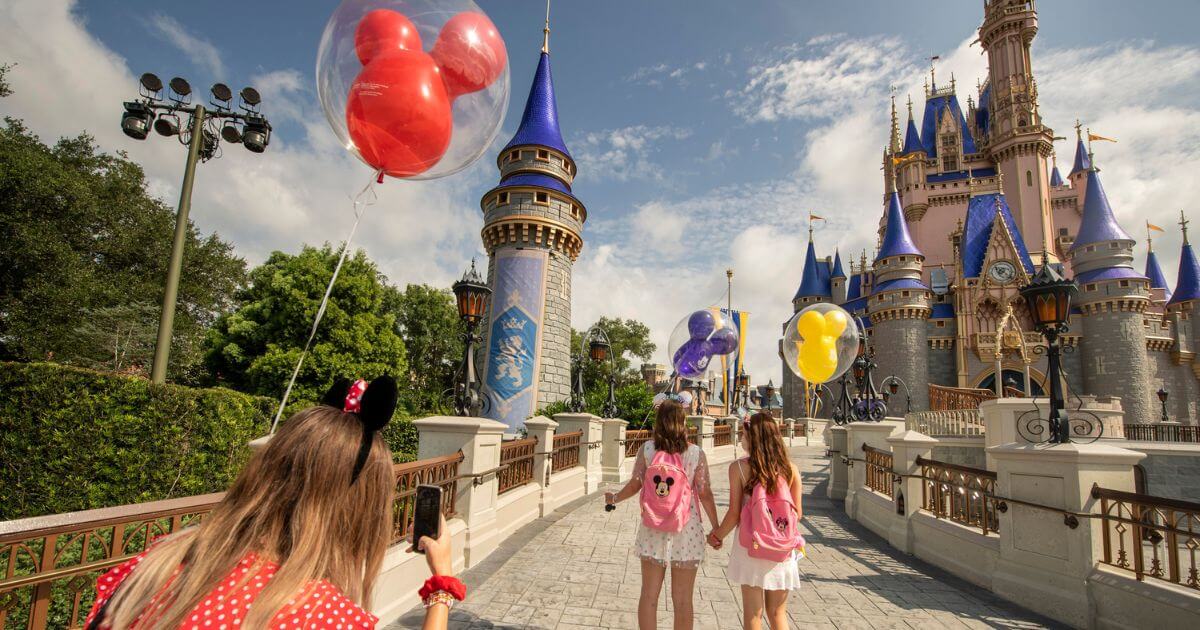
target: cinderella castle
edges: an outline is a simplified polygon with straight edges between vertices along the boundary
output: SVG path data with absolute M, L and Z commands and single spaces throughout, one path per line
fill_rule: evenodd
M 1019 291 L 1044 263 L 1052 265 L 1077 283 L 1079 291 L 1063 342 L 1068 349 L 1063 358 L 1068 395 L 1119 396 L 1127 424 L 1160 421 L 1159 389 L 1169 392 L 1167 414 L 1171 420 L 1195 425 L 1200 404 L 1200 365 L 1194 357 L 1200 346 L 1200 265 L 1188 240 L 1186 219 L 1179 222 L 1183 231 L 1176 286 L 1169 287 L 1148 238 L 1144 266 L 1135 264 L 1135 241 L 1117 220 L 1103 187 L 1099 165 L 1077 122 L 1074 164 L 1064 178 L 1054 158 L 1054 133 L 1040 113 L 1030 47 L 1038 29 L 1037 14 L 1029 0 L 989 0 L 978 34 L 989 64 L 988 77 L 962 107 L 953 78 L 940 87 L 931 71 L 921 120 L 916 119 L 910 98 L 903 134 L 892 97 L 890 136 L 883 154 L 883 212 L 874 260 L 847 258 L 848 271 L 839 252 L 821 259 L 810 233 L 802 280 L 792 300 L 794 311 L 822 301 L 841 305 L 863 322 L 876 355 L 878 379 L 895 375 L 911 389 L 913 412 L 929 408 L 928 384 L 993 390 L 1011 386 L 1037 396 L 1048 390 L 1045 355 L 1036 351 L 1043 338 L 1034 331 Z M 805 384 L 785 367 L 784 416 L 804 416 Z

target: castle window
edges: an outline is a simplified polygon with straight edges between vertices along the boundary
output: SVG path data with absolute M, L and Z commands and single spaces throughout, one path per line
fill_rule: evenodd
M 1114 241 L 1110 243 L 1110 249 L 1118 249 L 1120 245 L 1119 243 Z
M 548 204 L 548 193 L 542 192 L 535 192 L 535 203 Z
M 906 262 L 906 256 L 901 256 L 899 259 L 900 262 Z
M 536 156 L 538 160 L 549 161 L 549 152 L 546 150 L 538 150 Z
M 1089 252 L 1094 252 L 1095 250 L 1095 246 L 1091 245 L 1090 245 L 1086 247 L 1086 251 Z
M 944 328 L 945 326 L 945 321 L 941 320 L 936 320 L 935 324 L 937 328 Z
M 1122 280 L 1118 283 L 1120 287 L 1128 287 L 1129 285 L 1129 281 L 1127 280 Z
M 1066 228 L 1059 228 L 1059 235 L 1062 236 L 1068 236 L 1068 229 Z
M 1085 285 L 1085 290 L 1088 291 L 1095 291 L 1097 287 L 1097 285 L 1093 283 Z
M 1031 187 L 1033 186 L 1032 175 L 1031 171 L 1027 169 L 1026 176 L 1027 182 L 1027 186 Z
M 901 297 L 908 297 L 910 296 L 910 292 L 908 291 L 902 291 Z
M 509 192 L 502 192 L 497 195 L 497 204 L 505 204 L 509 203 Z

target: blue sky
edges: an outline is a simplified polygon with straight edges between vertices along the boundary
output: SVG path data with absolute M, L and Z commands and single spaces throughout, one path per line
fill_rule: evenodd
M 574 325 L 582 328 L 602 314 L 636 317 L 650 324 L 662 348 L 673 324 L 689 311 L 723 299 L 725 267 L 735 268 L 734 301 L 753 313 L 749 367 L 756 380 L 780 376 L 774 341 L 800 276 L 807 211 L 831 218 L 818 235 L 822 255 L 870 247 L 880 211 L 879 151 L 886 140 L 888 86 L 897 85 L 902 117 L 908 92 L 921 110 L 920 86 L 931 54 L 940 55 L 939 80 L 955 73 L 964 100 L 986 67 L 972 41 L 982 14 L 982 0 L 820 2 L 604 1 L 557 0 L 552 9 L 552 58 L 564 135 L 580 166 L 575 192 L 589 207 L 585 252 L 576 266 Z M 346 231 L 350 195 L 366 182 L 365 168 L 339 151 L 314 100 L 313 70 L 317 41 L 335 2 L 216 2 L 194 3 L 43 0 L 9 0 L 0 10 L 0 61 L 16 61 L 14 96 L 0 102 L 2 113 L 21 117 L 47 139 L 88 129 L 107 150 L 124 150 L 147 167 L 157 193 L 174 202 L 183 150 L 159 138 L 136 144 L 119 133 L 120 100 L 134 95 L 133 77 L 144 71 L 186 76 L 198 87 L 217 81 L 260 87 L 277 132 L 272 149 L 258 157 L 232 147 L 221 160 L 201 166 L 192 218 L 202 231 L 217 231 L 253 263 L 274 249 L 295 250 L 302 242 L 338 241 Z M 1200 21 L 1200 3 L 1160 1 L 1143 8 L 1127 2 L 1058 0 L 1039 3 L 1041 29 L 1033 53 L 1045 117 L 1059 135 L 1069 136 L 1075 117 L 1122 142 L 1097 149 L 1106 187 L 1127 230 L 1139 237 L 1142 216 L 1170 228 L 1200 191 L 1193 174 L 1200 163 L 1200 47 L 1192 25 Z M 447 285 L 481 249 L 478 198 L 497 178 L 491 149 L 475 166 L 456 176 L 430 183 L 384 185 L 360 241 L 393 281 Z M 480 1 L 505 37 L 510 55 L 512 99 L 496 151 L 515 129 L 537 57 L 544 4 L 536 1 Z M 1179 239 L 1175 230 L 1156 242 L 1170 282 L 1174 280 Z M 1070 163 L 1072 147 L 1064 142 L 1062 162 Z

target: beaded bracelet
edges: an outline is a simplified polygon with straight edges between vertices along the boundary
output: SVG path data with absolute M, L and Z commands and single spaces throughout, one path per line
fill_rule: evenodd
M 423 606 L 428 609 L 438 604 L 444 604 L 448 609 L 452 609 L 454 604 L 457 600 L 453 595 L 445 591 L 437 591 L 424 598 L 423 602 Z

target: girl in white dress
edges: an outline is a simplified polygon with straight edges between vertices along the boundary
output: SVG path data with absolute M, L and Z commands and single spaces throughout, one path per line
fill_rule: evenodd
M 709 536 L 709 543 L 716 548 L 720 548 L 723 539 L 739 525 L 743 503 L 756 485 L 763 484 L 769 488 L 780 478 L 786 480 L 797 512 L 797 522 L 802 516 L 802 486 L 799 471 L 788 457 L 777 422 L 768 413 L 760 412 L 742 424 L 741 445 L 748 452 L 748 457 L 736 460 L 729 466 L 730 507 L 720 525 Z M 789 591 L 799 589 L 801 584 L 797 560 L 798 553 L 794 551 L 785 561 L 777 562 L 751 557 L 735 537 L 730 554 L 727 576 L 730 581 L 741 585 L 742 591 L 744 628 L 748 630 L 762 630 L 761 619 L 765 608 L 772 629 L 789 628 L 786 605 Z
M 633 552 L 641 558 L 642 583 L 638 607 L 638 622 L 640 630 L 655 630 L 657 620 L 656 609 L 668 566 L 671 570 L 671 593 L 675 630 L 691 630 L 694 620 L 693 595 L 697 572 L 705 554 L 705 539 L 700 507 L 707 516 L 710 524 L 717 522 L 717 510 L 710 483 L 705 455 L 697 445 L 688 443 L 686 420 L 682 406 L 676 400 L 667 399 L 657 407 L 652 437 L 637 454 L 630 481 L 617 493 L 606 493 L 606 504 L 611 505 L 639 494 L 645 472 L 658 450 L 682 455 L 683 465 L 695 498 L 689 509 L 689 517 L 681 532 L 669 533 L 640 524 Z

